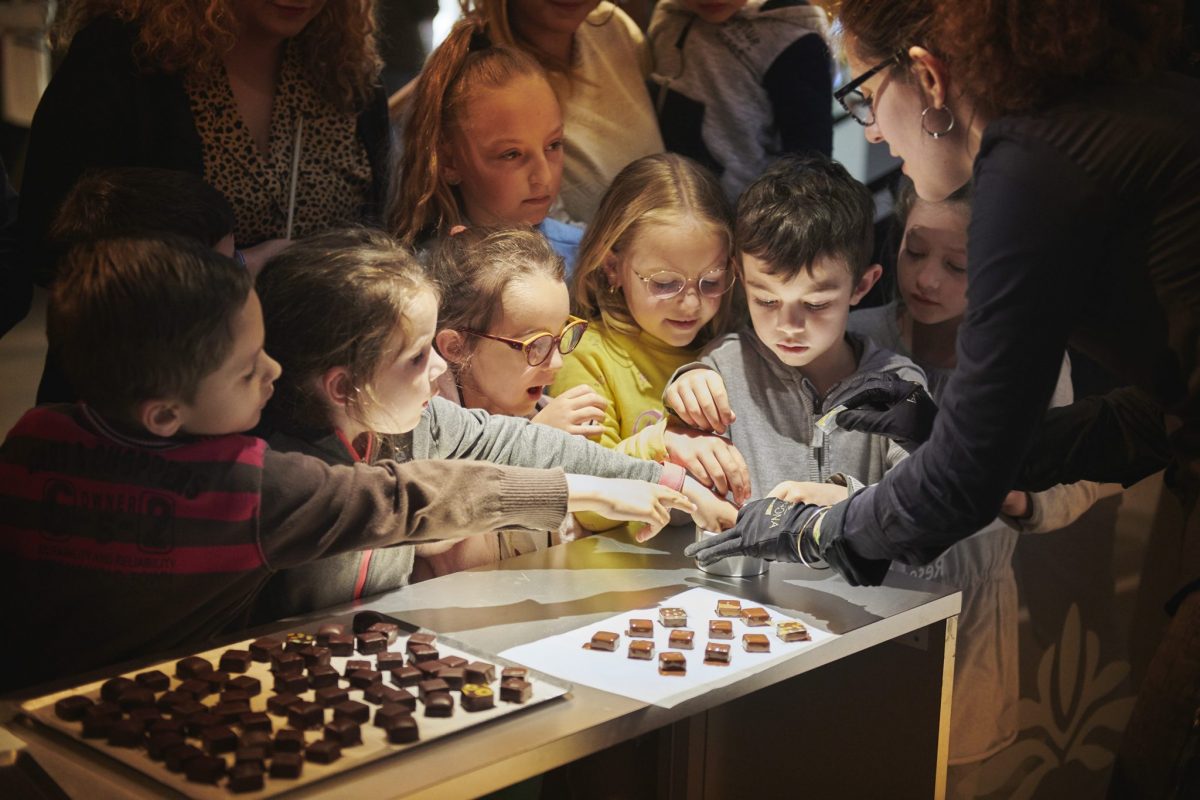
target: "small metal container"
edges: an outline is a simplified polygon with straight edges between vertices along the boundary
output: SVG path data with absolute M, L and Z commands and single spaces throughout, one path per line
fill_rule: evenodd
M 697 564 L 699 569 L 709 574 L 726 577 L 753 577 L 765 573 L 768 569 L 769 563 L 764 559 L 741 556 L 734 556 L 706 566 Z M 702 541 L 715 537 L 720 533 L 697 528 L 696 541 Z

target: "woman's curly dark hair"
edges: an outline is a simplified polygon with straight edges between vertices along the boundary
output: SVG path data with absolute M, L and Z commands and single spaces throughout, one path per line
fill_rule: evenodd
M 1143 76 L 1164 64 L 1181 30 L 1184 9 L 1181 0 L 840 0 L 835 12 L 857 55 L 866 61 L 882 60 L 898 53 L 905 62 L 907 48 L 920 44 L 946 61 L 954 78 L 982 114 L 993 117 L 1042 109 L 1084 85 Z
M 201 74 L 219 68 L 222 57 L 234 47 L 237 35 L 237 23 L 232 0 L 72 0 L 56 27 L 53 41 L 56 47 L 66 47 L 75 34 L 98 17 L 109 16 L 138 25 L 138 38 L 135 55 L 145 69 L 172 73 L 192 70 Z M 382 62 L 377 52 L 374 0 L 331 0 L 295 40 L 301 61 L 321 95 L 341 110 L 350 111 L 363 107 L 377 84 Z

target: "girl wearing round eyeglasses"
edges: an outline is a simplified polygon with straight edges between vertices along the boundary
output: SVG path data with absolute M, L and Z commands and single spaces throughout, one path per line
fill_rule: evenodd
M 638 457 L 677 462 L 723 497 L 730 490 L 738 503 L 749 496 L 749 475 L 741 455 L 725 439 L 669 429 L 661 396 L 674 370 L 695 360 L 702 346 L 730 325 L 734 276 L 729 260 L 732 212 L 716 178 L 697 164 L 671 153 L 640 158 L 621 171 L 610 186 L 582 243 L 572 290 L 577 310 L 590 324 L 577 349 L 567 358 L 550 391 L 564 394 L 582 382 L 607 399 L 598 442 Z M 612 527 L 598 520 L 585 520 L 587 526 Z
M 1179 0 L 1019 2 L 974 3 L 957 0 L 842 0 L 838 12 L 853 81 L 835 93 L 872 142 L 888 144 L 924 200 L 938 201 L 973 179 L 975 200 L 968 247 L 969 301 L 958 333 L 957 370 L 946 386 L 936 421 L 921 418 L 911 403 L 899 402 L 864 421 L 874 430 L 926 443 L 878 484 L 833 507 L 797 505 L 785 526 L 768 533 L 748 514 L 726 540 L 711 543 L 702 560 L 757 551 L 791 541 L 783 557 L 823 558 L 853 583 L 879 583 L 892 559 L 923 564 L 994 517 L 1007 492 L 1087 479 L 1131 483 L 1172 461 L 1168 478 L 1183 506 L 1183 543 L 1165 568 L 1175 575 L 1174 620 L 1145 678 L 1114 773 L 1114 796 L 1196 796 L 1197 786 L 1180 786 L 1200 693 L 1200 317 L 1200 81 L 1162 70 L 1184 21 Z M 1089 353 L 1131 388 L 1045 414 L 1067 342 Z

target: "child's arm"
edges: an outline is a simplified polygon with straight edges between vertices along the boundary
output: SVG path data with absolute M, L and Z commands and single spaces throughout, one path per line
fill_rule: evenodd
M 730 424 L 735 421 L 736 415 L 731 408 L 723 379 L 713 366 L 702 361 L 686 365 L 677 370 L 664 393 L 663 400 L 665 406 L 672 410 L 686 424 L 696 429 L 724 434 Z
M 621 440 L 619 410 L 614 402 L 614 393 L 605 374 L 603 366 L 602 343 L 589 330 L 575 351 L 565 358 L 550 389 L 550 394 L 557 397 L 580 385 L 586 385 L 605 402 L 602 415 L 598 421 L 599 434 L 592 437 L 602 446 L 613 450 Z
M 735 503 L 740 504 L 748 500 L 751 494 L 751 485 L 748 467 L 741 453 L 727 440 L 718 436 L 688 429 L 667 427 L 664 436 L 668 460 L 683 467 L 703 485 L 722 497 L 732 492 Z
M 581 384 L 565 391 L 550 400 L 532 419 L 534 423 L 559 429 L 573 435 L 593 437 L 600 435 L 602 428 L 598 425 L 604 418 L 604 410 L 609 404 L 608 400 L 598 394 L 588 384 Z
M 1122 492 L 1122 485 L 1114 483 L 1100 483 L 1089 481 L 1080 481 L 1075 483 L 1057 485 L 1043 492 L 1027 493 L 1028 506 L 1024 515 L 1018 517 L 1006 516 L 1005 520 L 1023 533 L 1043 533 L 1058 530 L 1072 524 L 1099 500 Z

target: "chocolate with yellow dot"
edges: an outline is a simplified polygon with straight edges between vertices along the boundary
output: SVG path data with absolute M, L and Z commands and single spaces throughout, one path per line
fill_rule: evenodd
M 776 635 L 780 640 L 785 642 L 810 641 L 811 637 L 805 625 L 799 621 L 791 620 L 793 621 L 779 622 L 776 626 Z
M 461 689 L 461 703 L 464 709 L 471 712 L 484 710 L 495 707 L 495 695 L 491 688 L 486 685 L 468 683 L 463 685 Z

